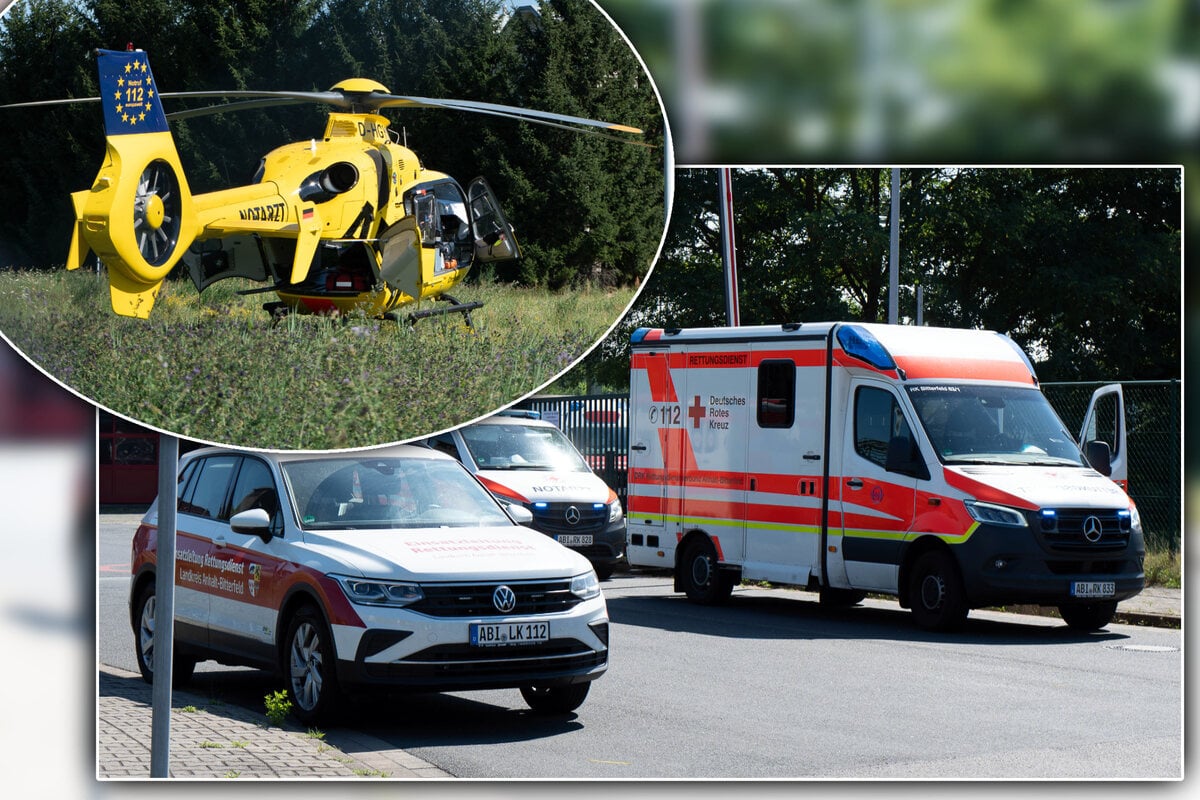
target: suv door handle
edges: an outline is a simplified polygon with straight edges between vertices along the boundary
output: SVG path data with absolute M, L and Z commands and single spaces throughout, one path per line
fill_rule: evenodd
M 226 546 L 226 539 L 222 536 L 218 536 L 214 538 L 213 543 L 217 548 L 222 548 Z
M 846 483 L 850 488 L 855 489 L 861 489 L 864 485 L 862 480 L 857 478 L 851 478 L 847 479 Z

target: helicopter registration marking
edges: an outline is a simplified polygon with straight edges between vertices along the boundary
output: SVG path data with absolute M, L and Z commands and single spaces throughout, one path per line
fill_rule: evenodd
M 286 216 L 286 205 L 283 203 L 274 203 L 269 205 L 255 207 L 238 210 L 240 220 L 258 221 L 279 222 L 285 221 Z

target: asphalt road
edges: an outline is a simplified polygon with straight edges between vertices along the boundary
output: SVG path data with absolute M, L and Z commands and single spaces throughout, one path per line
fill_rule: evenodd
M 777 589 L 739 588 L 728 607 L 696 607 L 672 592 L 668 577 L 638 572 L 618 575 L 604 586 L 613 625 L 611 667 L 575 716 L 551 722 L 531 716 L 516 690 L 374 699 L 354 709 L 352 727 L 401 747 L 461 778 L 1042 778 L 1109 779 L 1179 778 L 1182 773 L 1182 658 L 1180 630 L 1114 625 L 1101 634 L 1076 635 L 1055 618 L 973 611 L 965 631 L 952 635 L 923 634 L 894 602 L 874 601 L 842 612 L 821 608 L 810 593 Z M 135 670 L 126 606 L 129 523 L 102 517 L 98 611 L 99 658 L 104 663 Z M 218 697 L 257 708 L 274 684 L 259 673 L 201 664 L 197 682 Z

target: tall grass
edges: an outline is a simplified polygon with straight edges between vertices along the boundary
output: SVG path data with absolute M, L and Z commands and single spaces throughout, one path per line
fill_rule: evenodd
M 413 326 L 366 318 L 288 317 L 275 325 L 260 305 L 274 295 L 238 296 L 236 281 L 218 283 L 199 296 L 189 282 L 167 282 L 148 321 L 119 317 L 111 311 L 106 280 L 91 273 L 0 272 L 0 331 L 45 371 L 69 387 L 114 412 L 188 438 L 268 449 L 338 449 L 404 440 L 448 428 L 489 413 L 542 386 L 586 352 L 625 309 L 634 291 L 587 289 L 557 294 L 498 285 L 464 286 L 454 293 L 461 302 L 484 301 L 484 307 L 472 313 L 474 331 L 456 314 L 419 321 Z

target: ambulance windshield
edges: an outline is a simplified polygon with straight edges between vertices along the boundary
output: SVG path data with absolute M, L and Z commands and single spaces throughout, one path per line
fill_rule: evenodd
M 1041 392 L 1032 388 L 969 384 L 922 384 L 907 386 L 908 394 L 922 424 L 940 459 L 946 464 L 1006 464 L 1072 466 L 1088 466 L 1077 445 Z
M 549 426 L 537 426 L 514 423 L 469 426 L 462 430 L 462 435 L 472 458 L 480 470 L 535 470 L 569 472 L 589 472 L 589 467 L 567 437 L 556 428 Z

